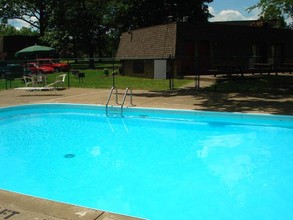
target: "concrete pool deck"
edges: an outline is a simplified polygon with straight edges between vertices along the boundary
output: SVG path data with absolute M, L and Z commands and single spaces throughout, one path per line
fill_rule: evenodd
M 293 94 L 280 95 L 264 94 L 248 94 L 211 92 L 195 91 L 191 86 L 180 89 L 169 91 L 153 91 L 133 90 L 133 103 L 138 107 L 168 108 L 177 109 L 202 110 L 216 111 L 237 112 L 264 113 L 286 115 L 293 115 Z M 114 214 L 107 212 L 68 205 L 51 201 L 39 199 L 10 192 L 0 190 L 0 219 L 43 219 L 50 220 L 71 219 L 94 220 L 130 220 L 135 218 Z M 0 107 L 25 104 L 46 103 L 71 103 L 92 104 L 105 105 L 109 93 L 109 89 L 91 89 L 72 88 L 55 92 L 45 91 L 38 91 L 31 93 L 25 91 L 5 90 L 0 92 Z M 123 90 L 119 90 L 119 100 L 122 100 Z
M 108 212 L 97 210 L 76 206 L 65 204 L 24 195 L 6 191 L 0 190 L 0 219 L 19 220 L 63 220 L 67 219 L 73 220 L 77 219 L 88 220 L 138 220 L 136 218 L 115 214 Z
M 286 115 L 293 115 L 293 93 L 284 95 L 267 93 L 255 94 L 225 93 L 197 91 L 191 85 L 184 88 L 174 90 L 160 91 L 133 90 L 133 103 L 138 107 L 164 108 L 198 110 L 213 111 L 238 112 L 262 113 Z M 0 91 L 0 107 L 24 104 L 43 103 L 71 103 L 90 104 L 105 105 L 109 93 L 109 89 L 93 89 L 71 88 L 69 89 L 54 92 L 46 91 L 41 91 L 31 92 L 15 90 L 6 90 Z M 121 103 L 124 91 L 119 89 L 119 100 Z M 127 100 L 125 106 L 128 105 L 129 100 Z

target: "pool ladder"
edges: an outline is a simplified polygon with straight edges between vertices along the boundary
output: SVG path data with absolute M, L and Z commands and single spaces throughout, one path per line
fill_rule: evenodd
M 128 87 L 125 90 L 123 98 L 121 104 L 118 101 L 118 89 L 114 87 L 112 87 L 109 94 L 106 105 L 106 116 L 109 116 L 109 105 L 111 98 L 114 92 L 115 94 L 115 103 L 119 106 L 112 106 L 112 113 L 111 115 L 118 115 L 114 113 L 113 112 L 116 112 L 117 114 L 117 109 L 119 112 L 121 117 L 123 117 L 123 110 L 126 99 L 129 94 L 130 100 L 130 104 L 131 106 L 135 106 L 132 101 L 132 89 Z

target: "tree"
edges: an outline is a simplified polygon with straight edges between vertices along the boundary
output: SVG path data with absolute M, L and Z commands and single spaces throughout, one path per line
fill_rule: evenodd
M 214 0 L 160 0 L 162 1 L 154 0 L 110 0 L 107 5 L 103 19 L 104 19 L 104 25 L 108 28 L 107 37 L 112 39 L 112 48 L 117 46 L 121 32 L 127 31 L 133 28 L 134 29 L 176 21 L 183 21 L 192 23 L 207 22 L 211 15 L 208 10 L 208 3 L 210 3 Z
M 17 30 L 14 26 L 8 25 L 0 25 L 0 31 L 2 36 L 11 36 L 15 35 L 30 36 L 36 36 L 37 34 L 37 33 L 29 28 L 25 27 L 23 27 L 19 30 Z
M 107 30 L 103 24 L 104 9 L 107 4 L 106 0 L 56 0 L 58 7 L 55 8 L 50 20 L 48 28 L 48 32 L 45 37 L 47 41 L 51 41 L 51 46 L 53 41 L 66 44 L 67 47 L 71 47 L 74 51 L 75 56 L 77 57 L 80 51 L 89 55 L 91 63 L 90 62 L 90 67 L 93 67 L 93 57 L 95 56 L 95 52 L 98 51 L 100 57 L 101 56 L 102 48 L 104 45 L 104 37 Z M 62 36 L 62 41 L 60 37 L 60 36 Z
M 285 24 L 285 19 L 289 17 L 293 18 L 293 1 L 291 0 L 258 0 L 260 1 L 256 4 L 247 9 L 249 12 L 253 10 L 258 8 L 261 11 L 259 15 L 261 19 L 268 20 L 276 19 L 280 21 L 280 26 L 282 26 L 282 24 Z
M 202 22 L 207 22 L 211 16 L 208 10 L 207 4 L 212 2 L 214 0 L 164 0 L 160 1 L 154 0 L 112 0 L 109 5 L 110 9 L 109 10 L 114 12 L 113 15 L 112 23 L 117 25 L 125 31 L 131 26 L 135 28 L 141 28 L 143 27 L 161 24 L 171 21 L 184 21 L 193 23 Z
M 19 19 L 24 21 L 28 23 L 32 27 L 38 30 L 41 36 L 43 36 L 47 27 L 48 23 L 48 19 L 49 19 L 53 10 L 54 0 L 0 0 L 0 17 L 2 21 L 7 23 L 7 19 Z
M 0 25 L 0 30 L 1 36 L 5 36 L 18 35 L 18 32 L 16 28 L 10 25 Z
M 100 58 L 105 54 L 105 48 L 112 52 L 113 48 L 117 47 L 117 42 L 122 31 L 127 31 L 130 27 L 135 28 L 140 28 L 169 22 L 170 21 L 202 22 L 206 22 L 211 15 L 209 14 L 207 4 L 213 0 L 164 0 L 160 1 L 156 0 L 0 0 L 0 21 L 4 22 L 10 19 L 20 19 L 29 23 L 30 25 L 38 30 L 43 41 L 65 53 L 70 50 L 74 49 L 74 56 L 77 56 L 79 52 L 87 53 L 90 58 L 94 57 L 96 52 Z

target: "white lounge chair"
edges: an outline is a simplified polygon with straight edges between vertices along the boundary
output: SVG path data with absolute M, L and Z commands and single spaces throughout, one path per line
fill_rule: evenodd
M 52 83 L 44 86 L 35 86 L 37 83 L 36 79 L 37 80 L 34 76 L 30 77 L 26 76 L 23 76 L 24 81 L 26 86 L 24 87 L 19 87 L 14 89 L 17 90 L 24 90 L 29 92 L 40 91 L 51 91 L 56 90 L 61 88 L 65 88 L 65 79 L 67 74 L 62 74 L 58 76 L 57 75 L 55 82 Z
M 54 82 L 50 84 L 46 85 L 46 87 L 55 87 L 56 89 L 65 88 L 65 79 L 67 75 L 68 74 L 62 74 L 58 76 L 57 75 L 55 82 Z
M 53 85 L 52 87 L 51 84 L 44 86 L 36 86 L 37 82 L 36 80 L 37 80 L 35 76 L 30 77 L 28 76 L 23 76 L 24 81 L 25 85 L 25 87 L 23 87 L 13 88 L 16 90 L 22 90 L 30 92 L 39 91 L 52 91 L 56 89 Z

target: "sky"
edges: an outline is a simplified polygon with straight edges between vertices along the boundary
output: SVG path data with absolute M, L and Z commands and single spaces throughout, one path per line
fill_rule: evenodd
M 258 0 L 213 0 L 213 2 L 208 5 L 210 13 L 214 16 L 210 21 L 222 21 L 243 20 L 253 20 L 258 19 L 258 14 L 260 13 L 256 10 L 251 11 L 253 12 L 247 13 L 246 9 L 258 3 L 260 1 Z
M 245 10 L 249 7 L 258 3 L 258 0 L 213 0 L 212 4 L 208 4 L 210 13 L 214 16 L 210 21 L 222 21 L 243 20 L 254 20 L 258 18 L 258 14 L 257 10 L 255 10 L 249 13 Z M 20 20 L 11 20 L 10 23 L 12 25 L 19 29 L 23 26 L 27 26 L 27 24 Z

